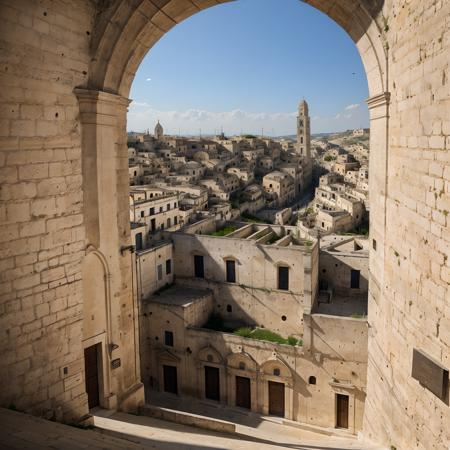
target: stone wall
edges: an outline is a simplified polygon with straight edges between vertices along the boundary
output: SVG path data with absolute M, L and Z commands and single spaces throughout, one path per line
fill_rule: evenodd
M 370 336 L 369 343 L 368 394 L 366 404 L 365 435 L 371 438 L 400 449 L 440 450 L 447 449 L 450 442 L 450 410 L 448 400 L 442 401 L 411 377 L 413 348 L 421 349 L 449 370 L 450 366 L 450 189 L 450 105 L 449 72 L 450 28 L 449 24 L 450 6 L 449 2 L 414 0 L 409 2 L 397 1 L 386 1 L 383 10 L 384 31 L 388 52 L 390 104 L 389 111 L 390 117 L 387 159 L 382 162 L 386 170 L 385 188 L 386 197 L 383 204 L 373 195 L 371 183 L 371 227 L 375 222 L 377 230 L 384 229 L 384 242 L 372 234 L 372 238 L 376 239 L 377 249 L 371 248 L 370 262 L 369 313 Z M 372 116 L 371 144 L 386 134 L 386 130 L 375 130 L 378 119 Z M 375 160 L 380 156 L 371 152 L 370 177 L 378 175 L 372 171 L 379 166 Z
M 81 145 L 78 102 L 72 88 L 86 83 L 89 66 L 89 45 L 95 12 L 90 2 L 75 2 L 67 9 L 67 2 L 1 1 L 0 8 L 2 23 L 0 34 L 1 57 L 0 120 L 1 237 L 0 270 L 1 274 L 0 329 L 1 379 L 9 380 L 7 388 L 1 389 L 0 404 L 59 418 L 79 417 L 87 413 L 87 400 L 84 386 L 82 336 L 83 305 L 81 275 L 81 262 L 85 252 L 85 230 L 84 226 L 81 163 Z
M 0 403 L 57 417 L 82 416 L 87 410 L 83 384 L 81 262 L 87 244 L 102 235 L 101 251 L 111 268 L 116 330 L 126 342 L 133 342 L 133 317 L 131 263 L 129 255 L 120 256 L 119 247 L 129 244 L 127 195 L 128 177 L 125 125 L 126 100 L 135 73 L 144 55 L 165 32 L 190 15 L 217 2 L 206 0 L 161 0 L 157 2 L 100 2 L 103 8 L 95 11 L 93 2 L 1 0 L 0 157 L 2 242 L 0 265 L 1 356 L 0 375 L 11 382 L 0 394 Z M 450 408 L 410 377 L 413 347 L 422 349 L 448 369 L 450 365 L 449 252 L 450 171 L 449 166 L 449 3 L 441 0 L 345 0 L 338 2 L 307 0 L 342 26 L 357 45 L 366 71 L 370 93 L 371 129 L 370 193 L 371 197 L 371 240 L 376 240 L 376 249 L 370 250 L 369 360 L 364 432 L 368 437 L 399 449 L 442 449 L 449 445 Z M 140 375 L 132 352 L 124 345 L 123 378 L 116 388 L 125 393 Z M 72 90 L 76 87 L 88 88 L 95 106 L 84 103 L 82 144 L 78 102 Z M 91 170 L 95 176 L 81 176 L 81 148 Z M 95 164 L 103 155 L 109 163 L 100 167 Z

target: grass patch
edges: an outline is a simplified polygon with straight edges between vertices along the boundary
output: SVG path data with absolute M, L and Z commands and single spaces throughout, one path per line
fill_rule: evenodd
M 233 232 L 237 229 L 237 227 L 233 225 L 228 225 L 212 233 L 209 234 L 212 236 L 225 236 Z
M 258 328 L 252 329 L 248 327 L 242 327 L 235 331 L 234 330 L 234 334 L 243 337 L 257 340 L 266 341 L 282 344 L 294 346 L 298 346 L 303 344 L 302 340 L 298 339 L 293 336 L 289 336 L 288 338 L 284 338 L 278 334 L 272 331 L 266 329 Z
M 245 212 L 244 212 L 242 213 L 241 214 L 241 218 L 245 220 L 243 221 L 254 223 L 265 223 L 264 221 L 253 215 L 249 213 Z

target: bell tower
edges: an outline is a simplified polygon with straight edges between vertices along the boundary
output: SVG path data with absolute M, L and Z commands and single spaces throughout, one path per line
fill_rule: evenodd
M 308 103 L 304 100 L 300 102 L 299 107 L 297 119 L 297 153 L 300 155 L 306 157 L 309 161 L 311 157 L 310 138 L 310 119 L 308 113 Z

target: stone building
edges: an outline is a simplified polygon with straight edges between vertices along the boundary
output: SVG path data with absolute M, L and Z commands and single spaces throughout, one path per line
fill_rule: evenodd
M 2 70 L 0 106 L 1 248 L 1 304 L 0 377 L 8 382 L 0 392 L 0 404 L 64 421 L 78 420 L 89 412 L 89 404 L 126 410 L 135 408 L 143 401 L 136 322 L 137 308 L 133 293 L 131 270 L 126 119 L 131 85 L 142 58 L 174 25 L 211 5 L 212 1 L 163 0 L 156 2 L 95 2 L 84 0 L 68 3 L 0 0 Z M 367 388 L 362 436 L 398 450 L 441 450 L 448 447 L 450 414 L 447 389 L 450 354 L 450 315 L 448 305 L 450 276 L 449 233 L 450 202 L 448 157 L 450 125 L 448 117 L 449 2 L 427 0 L 348 0 L 332 3 L 326 0 L 305 0 L 343 27 L 358 48 L 368 80 L 370 124 L 370 201 L 371 205 Z M 419 351 L 427 368 L 436 368 L 433 387 L 413 369 L 413 358 Z M 102 382 L 86 394 L 86 378 Z M 90 363 L 97 355 L 99 363 L 93 375 Z
M 362 426 L 367 359 L 366 349 L 367 329 L 365 320 L 350 317 L 353 311 L 349 307 L 339 315 L 312 313 L 316 303 L 319 273 L 318 243 L 299 239 L 295 228 L 263 225 L 237 225 L 237 229 L 224 237 L 199 234 L 197 228 L 171 234 L 176 285 L 153 296 L 141 297 L 141 369 L 144 382 L 151 389 L 214 401 L 321 426 L 347 428 L 355 434 Z M 304 345 L 288 345 L 232 334 L 232 330 L 243 326 L 257 327 L 304 340 Z M 219 317 L 224 322 L 226 332 L 208 324 Z M 339 306 L 334 299 L 326 306 L 335 308 Z M 331 346 L 340 349 L 330 353 Z
M 295 199 L 295 188 L 294 179 L 289 174 L 279 171 L 273 171 L 264 176 L 262 185 L 267 194 L 269 194 L 268 203 L 272 206 L 283 206 Z

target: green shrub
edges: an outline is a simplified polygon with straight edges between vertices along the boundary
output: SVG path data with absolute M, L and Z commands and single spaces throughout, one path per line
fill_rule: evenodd
M 237 229 L 237 227 L 233 225 L 228 225 L 210 234 L 212 236 L 225 236 L 233 232 Z
M 248 339 L 252 333 L 252 329 L 249 327 L 243 327 L 234 331 L 234 335 L 235 334 L 242 337 L 247 337 Z

